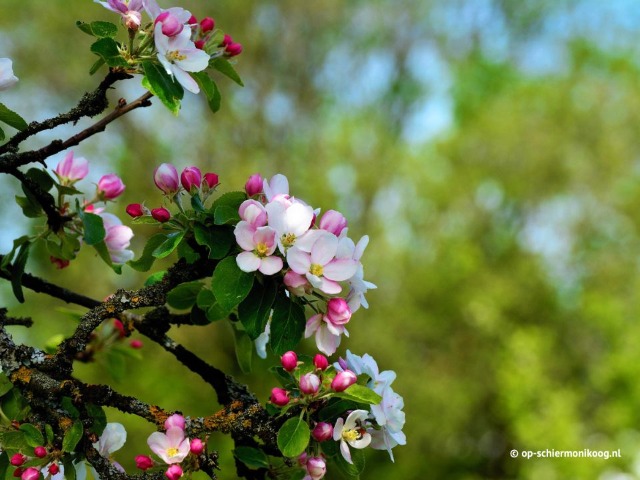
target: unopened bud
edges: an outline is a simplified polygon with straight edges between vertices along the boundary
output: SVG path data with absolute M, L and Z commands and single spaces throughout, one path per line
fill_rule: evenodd
M 178 480 L 183 475 L 183 471 L 181 467 L 177 464 L 174 464 L 170 465 L 165 473 L 165 476 L 170 480 Z
M 313 373 L 307 373 L 300 377 L 299 385 L 300 391 L 306 394 L 315 394 L 318 390 L 321 382 L 319 377 Z
M 357 382 L 357 377 L 355 373 L 349 370 L 344 370 L 336 375 L 331 384 L 332 389 L 337 392 L 341 392 L 345 390 L 352 385 Z
M 15 453 L 17 454 L 12 455 L 10 459 L 11 466 L 12 465 L 18 467 L 22 465 L 26 462 L 27 458 L 26 456 L 20 453 Z
M 281 388 L 273 388 L 270 399 L 273 404 L 279 406 L 284 406 L 289 403 L 289 399 L 288 392 Z
M 245 184 L 245 190 L 247 194 L 251 197 L 255 195 L 259 194 L 263 192 L 263 179 L 260 174 L 252 174 L 249 178 Z
M 204 450 L 204 445 L 201 439 L 197 438 L 195 438 L 191 440 L 190 445 L 190 452 L 195 455 L 201 455 Z
M 200 28 L 202 33 L 206 33 L 214 29 L 215 25 L 215 22 L 213 18 L 209 17 L 204 17 L 200 22 Z
M 297 354 L 292 351 L 288 351 L 282 355 L 281 359 L 281 363 L 284 369 L 289 372 L 293 371 L 297 367 L 298 359 Z
M 321 354 L 316 354 L 313 359 L 313 362 L 316 368 L 323 371 L 327 369 L 329 365 L 329 363 L 327 357 Z
M 41 458 L 45 457 L 47 455 L 47 451 L 45 447 L 41 446 L 38 446 L 34 448 L 34 454 L 36 457 Z
M 152 218 L 159 222 L 163 223 L 168 221 L 171 217 L 171 213 L 166 208 L 162 207 L 154 209 L 151 210 L 151 214 Z
M 326 441 L 331 439 L 333 435 L 333 426 L 329 423 L 323 422 L 319 422 L 313 429 L 311 434 L 316 441 L 321 442 Z
M 127 205 L 126 209 L 126 213 L 132 217 L 133 218 L 137 218 L 142 216 L 145 215 L 145 210 L 142 204 L 138 203 L 133 203 L 135 204 L 131 204 Z
M 149 456 L 143 455 L 139 455 L 135 457 L 136 467 L 144 471 L 148 470 L 154 466 L 154 462 Z

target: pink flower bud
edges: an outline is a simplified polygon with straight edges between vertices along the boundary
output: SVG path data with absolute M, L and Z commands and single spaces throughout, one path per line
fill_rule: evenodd
M 48 470 L 51 475 L 55 475 L 59 473 L 60 470 L 58 464 L 56 463 L 51 463 L 48 468 Z
M 164 423 L 165 430 L 169 430 L 171 428 L 178 428 L 184 431 L 185 425 L 185 419 L 182 415 L 178 414 L 173 414 L 166 419 Z
M 141 340 L 137 339 L 133 339 L 130 343 L 131 348 L 135 349 L 139 349 L 143 348 L 143 343 Z
M 242 53 L 243 49 L 242 45 L 240 43 L 232 42 L 232 43 L 226 46 L 225 50 L 226 54 L 230 57 L 236 56 Z
M 247 194 L 251 197 L 255 195 L 259 194 L 263 192 L 263 179 L 260 174 L 255 174 L 251 175 L 245 184 L 245 190 Z
M 220 44 L 221 47 L 225 47 L 233 42 L 231 35 L 225 34 L 221 43 Z
M 33 467 L 29 467 L 23 472 L 21 476 L 21 480 L 38 480 L 40 477 L 40 471 L 37 469 Z
M 214 29 L 215 25 L 215 22 L 213 18 L 209 17 L 204 17 L 200 22 L 200 28 L 202 33 L 206 33 Z
M 108 174 L 103 176 L 102 176 L 98 182 L 97 189 L 98 187 L 98 196 L 102 199 L 106 200 L 110 200 L 114 199 L 124 192 L 125 186 L 121 179 L 117 175 L 113 174 Z
M 190 450 L 192 454 L 197 455 L 201 455 L 204 450 L 204 445 L 201 439 L 197 438 L 195 438 L 191 440 L 190 446 Z
M 334 210 L 327 210 L 323 215 L 320 221 L 319 226 L 320 229 L 331 232 L 338 237 L 347 226 L 347 221 L 345 217 L 340 213 Z
M 312 373 L 308 373 L 301 376 L 299 382 L 299 387 L 301 391 L 305 394 L 313 394 L 317 393 L 321 383 L 320 378 L 316 374 Z
M 155 20 L 154 25 L 158 23 L 158 22 L 162 23 L 162 33 L 166 36 L 173 37 L 181 33 L 185 25 L 175 16 L 168 11 L 165 11 L 158 15 Z
M 10 459 L 11 466 L 12 465 L 17 467 L 22 465 L 27 461 L 27 457 L 24 455 L 20 453 L 15 453 Z
M 54 171 L 60 181 L 64 185 L 70 185 L 86 177 L 88 173 L 88 161 L 83 157 L 74 157 L 73 151 L 69 151 L 63 160 L 59 163 Z
M 154 170 L 154 182 L 158 188 L 166 194 L 172 194 L 178 191 L 180 187 L 180 183 L 177 170 L 172 164 L 163 163 Z
M 13 475 L 14 478 L 20 478 L 24 472 L 24 469 L 20 467 L 19 467 L 14 470 Z
M 123 338 L 126 334 L 124 326 L 122 322 L 118 319 L 114 319 L 114 327 L 116 331 L 117 329 L 119 338 Z
M 298 358 L 296 353 L 292 351 L 288 351 L 282 355 L 281 360 L 282 365 L 285 370 L 290 372 L 294 370 L 297 366 Z
M 201 185 L 202 181 L 202 174 L 199 168 L 192 166 L 186 168 L 182 171 L 181 178 L 182 187 L 192 195 L 198 191 Z
M 333 426 L 329 423 L 323 422 L 319 422 L 313 429 L 311 434 L 315 440 L 319 442 L 323 442 L 332 439 L 333 433 Z
M 324 318 L 328 322 L 335 326 L 342 326 L 349 322 L 351 316 L 351 312 L 345 299 L 341 298 L 331 298 L 327 303 L 327 312 Z
M 298 465 L 302 467 L 306 467 L 308 456 L 309 455 L 305 452 L 301 453 L 303 454 L 300 454 L 297 460 Z
M 281 388 L 273 388 L 270 399 L 273 404 L 279 406 L 284 406 L 289 403 L 289 395 L 287 391 Z
M 177 464 L 174 464 L 170 465 L 165 473 L 165 476 L 170 480 L 178 480 L 183 475 L 183 471 L 181 467 Z
M 321 457 L 310 457 L 307 461 L 307 471 L 312 480 L 318 480 L 322 479 L 325 475 L 326 471 L 326 464 L 325 460 Z
M 136 467 L 144 471 L 148 470 L 154 466 L 154 462 L 149 456 L 143 455 L 139 455 L 135 457 Z
M 63 269 L 69 266 L 70 262 L 69 260 L 63 259 L 58 258 L 53 256 L 50 256 L 50 262 L 58 269 Z
M 204 50 L 205 44 L 206 46 L 206 40 L 204 39 L 199 39 L 201 40 L 196 40 L 194 43 L 195 47 L 200 50 Z
M 355 373 L 349 370 L 345 370 L 338 373 L 335 377 L 331 383 L 331 387 L 334 391 L 339 392 L 346 390 L 350 386 L 357 382 L 357 377 Z
M 127 205 L 126 209 L 126 213 L 132 217 L 133 218 L 137 218 L 142 216 L 145 215 L 145 209 L 142 204 L 136 203 L 132 204 Z
M 141 18 L 141 13 L 135 10 L 129 10 L 122 15 L 122 20 L 127 29 L 134 31 L 138 30 L 140 26 L 142 17 Z
M 214 188 L 220 184 L 220 180 L 217 173 L 205 173 L 204 176 L 204 180 L 203 185 L 206 184 L 209 188 L 210 191 L 213 187 Z
M 159 222 L 163 223 L 168 221 L 171 217 L 171 213 L 166 208 L 162 207 L 154 209 L 151 210 L 151 214 L 152 218 Z
M 302 296 L 309 292 L 306 291 L 312 289 L 310 284 L 304 275 L 300 275 L 292 270 L 289 270 L 285 275 L 283 281 L 289 292 L 296 296 Z
M 45 457 L 47 455 L 47 451 L 45 447 L 41 446 L 38 446 L 34 448 L 34 454 L 36 457 L 41 458 Z
M 192 14 L 188 21 L 187 22 L 188 25 L 194 25 L 198 24 L 198 21 L 196 17 Z
M 313 362 L 316 368 L 323 371 L 327 369 L 329 365 L 329 363 L 327 357 L 321 354 L 316 354 L 313 359 Z

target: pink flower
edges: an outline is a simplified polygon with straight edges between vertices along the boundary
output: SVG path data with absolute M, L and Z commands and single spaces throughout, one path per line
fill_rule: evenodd
M 276 232 L 269 227 L 260 227 L 256 229 L 246 222 L 240 221 L 234 231 L 237 242 L 244 251 L 235 258 L 238 266 L 242 271 L 251 272 L 258 270 L 265 275 L 272 275 L 282 270 L 283 262 L 281 258 L 273 255 L 277 245 L 275 239 Z
M 23 472 L 21 476 L 21 480 L 38 480 L 40 477 L 40 471 L 37 469 L 33 467 L 29 467 Z
M 322 422 L 318 422 L 312 431 L 311 434 L 316 441 L 321 442 L 326 441 L 332 438 L 333 434 L 333 427 L 330 423 Z
M 243 48 L 241 44 L 236 42 L 233 42 L 228 45 L 227 45 L 225 49 L 225 53 L 230 57 L 236 56 L 243 52 Z
M 107 174 L 100 178 L 97 185 L 98 191 L 97 193 L 100 199 L 106 200 L 110 200 L 114 199 L 124 192 L 125 186 L 121 179 L 117 175 L 113 174 Z
M 284 353 L 281 357 L 281 363 L 284 369 L 289 372 L 293 371 L 297 367 L 298 363 L 298 358 L 296 353 L 292 351 L 289 351 Z
M 63 160 L 59 162 L 54 172 L 60 181 L 62 185 L 70 185 L 86 177 L 88 173 L 88 161 L 83 157 L 74 157 L 73 151 L 69 151 Z
M 285 390 L 281 388 L 273 388 L 272 391 L 270 400 L 274 405 L 281 406 L 286 406 L 289 402 L 289 393 Z
M 290 269 L 285 275 L 283 281 L 289 292 L 296 296 L 303 296 L 306 294 L 311 293 L 312 288 L 305 276 L 298 274 Z
M 165 476 L 170 480 L 178 480 L 183 475 L 183 471 L 181 467 L 176 464 L 174 464 L 169 467 L 165 473 Z
M 327 325 L 328 330 L 335 335 L 339 335 L 345 332 L 344 325 L 349 322 L 351 316 L 351 312 L 347 303 L 343 298 L 331 298 L 327 303 L 327 312 L 323 318 Z
M 345 390 L 352 385 L 357 382 L 357 377 L 355 373 L 349 370 L 345 370 L 341 372 L 338 372 L 334 378 L 331 383 L 331 388 L 337 392 L 341 392 Z
M 165 463 L 170 464 L 180 463 L 190 453 L 190 444 L 189 439 L 184 436 L 184 432 L 181 428 L 175 427 L 167 428 L 167 433 L 157 432 L 153 432 L 148 438 L 147 442 L 151 450 L 162 459 Z
M 18 82 L 18 78 L 14 74 L 12 68 L 12 60 L 8 58 L 0 58 L 0 90 L 5 90 L 11 87 Z
M 207 68 L 210 59 L 209 54 L 197 48 L 191 40 L 191 33 L 190 29 L 185 29 L 180 33 L 171 37 L 166 36 L 162 31 L 162 24 L 158 23 L 155 27 L 154 34 L 154 38 L 158 54 L 158 58 L 168 74 L 174 76 L 177 81 L 187 90 L 195 94 L 199 93 L 200 89 L 197 83 L 187 72 L 199 72 Z
M 200 188 L 202 181 L 202 174 L 199 168 L 194 166 L 191 166 L 184 169 L 181 174 L 181 182 L 184 189 L 192 195 L 196 193 Z
M 300 377 L 299 384 L 300 391 L 308 395 L 314 394 L 318 392 L 321 383 L 320 379 L 316 374 L 312 373 L 306 373 Z
M 262 193 L 263 189 L 263 180 L 260 174 L 252 174 L 249 178 L 245 184 L 245 190 L 247 194 L 251 197 L 256 195 Z
M 185 24 L 178 17 L 167 10 L 165 10 L 159 15 L 154 19 L 154 25 L 160 23 L 162 27 L 161 30 L 164 35 L 168 37 L 173 37 L 179 34 L 183 31 Z
M 184 417 L 180 414 L 173 414 L 166 419 L 164 423 L 165 430 L 169 430 L 171 428 L 178 428 L 184 431 L 186 422 Z
M 293 271 L 301 275 L 305 275 L 310 284 L 327 294 L 332 295 L 340 293 L 342 288 L 338 282 L 347 280 L 356 273 L 358 262 L 350 258 L 336 258 L 339 241 L 335 235 L 319 230 L 323 233 L 315 240 L 309 254 L 296 246 L 289 249 L 287 253 L 287 261 Z
M 309 457 L 306 464 L 307 471 L 312 480 L 318 480 L 322 479 L 325 475 L 326 471 L 326 464 L 325 460 L 321 457 Z
M 170 195 L 176 193 L 180 187 L 180 182 L 176 168 L 171 164 L 167 163 L 163 163 L 156 168 L 154 172 L 154 182 L 157 187 L 166 194 Z
M 298 246 L 305 251 L 309 251 L 311 245 L 320 231 L 309 231 L 314 215 L 313 209 L 309 206 L 283 195 L 278 194 L 272 201 L 265 206 L 268 217 L 268 225 L 274 229 L 277 233 L 278 247 L 282 254 L 286 254 L 287 250 L 294 245 Z M 267 192 L 265 184 L 265 193 Z
M 136 467 L 144 471 L 148 470 L 154 466 L 154 462 L 149 456 L 143 455 L 139 455 L 135 457 Z
M 263 191 L 265 195 L 268 202 L 270 202 L 278 196 L 289 196 L 289 186 L 287 177 L 281 174 L 277 174 L 268 181 L 265 178 L 263 181 Z M 228 38 L 231 42 L 231 37 L 225 34 L 225 42 Z M 223 41 L 223 45 L 226 46 L 226 45 Z
M 123 264 L 135 257 L 133 251 L 127 249 L 134 234 L 132 230 L 128 226 L 124 226 L 118 217 L 109 213 L 103 213 L 100 215 L 103 219 L 104 227 L 106 231 L 105 242 L 111 258 L 112 262 L 116 264 Z
M 105 2 L 103 1 L 93 0 L 102 5 L 109 10 L 120 14 L 123 22 L 128 29 L 137 30 L 141 23 L 141 11 L 143 7 L 143 0 L 129 0 L 126 2 L 119 0 L 108 0 Z
M 256 228 L 266 226 L 267 222 L 267 212 L 264 206 L 256 200 L 250 199 L 244 201 L 239 208 L 239 215 L 242 220 L 248 222 L 252 227 Z
M 190 448 L 190 452 L 195 455 L 201 455 L 204 450 L 204 445 L 201 439 L 197 438 L 196 438 L 191 441 Z
M 340 235 L 347 226 L 347 221 L 345 217 L 340 213 L 334 210 L 327 210 L 323 215 L 320 221 L 319 226 L 320 229 L 328 231 L 339 237 Z
M 151 210 L 151 214 L 152 218 L 159 222 L 163 223 L 168 221 L 171 217 L 171 213 L 166 208 L 162 207 L 154 209 Z

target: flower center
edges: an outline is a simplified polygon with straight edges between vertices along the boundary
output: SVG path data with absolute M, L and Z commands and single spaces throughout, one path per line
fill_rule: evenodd
M 318 276 L 318 277 L 323 275 L 323 266 L 318 264 L 311 264 L 310 266 L 310 270 L 309 270 L 312 275 Z
M 173 51 L 167 51 L 166 54 L 166 58 L 171 62 L 179 61 L 184 60 L 188 57 L 176 50 Z
M 168 448 L 166 452 L 168 457 L 172 457 L 178 454 L 179 452 L 178 448 L 172 447 L 170 448 Z
M 342 437 L 345 441 L 350 442 L 357 441 L 360 436 L 358 431 L 354 429 L 350 429 L 352 430 L 343 430 L 342 435 Z
M 286 248 L 293 246 L 296 240 L 296 235 L 292 233 L 290 233 L 282 235 L 281 240 L 282 245 Z
M 258 243 L 255 249 L 255 253 L 260 257 L 264 257 L 267 256 L 267 255 L 269 248 L 265 243 Z

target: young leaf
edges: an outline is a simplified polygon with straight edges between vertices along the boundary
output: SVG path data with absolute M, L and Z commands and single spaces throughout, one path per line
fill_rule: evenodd
M 310 437 L 310 432 L 308 424 L 299 417 L 295 417 L 288 420 L 284 423 L 278 432 L 277 437 L 277 446 L 285 457 L 296 457 L 306 450 Z
M 158 233 L 149 238 L 143 250 L 141 257 L 136 260 L 132 260 L 126 263 L 136 271 L 145 272 L 149 270 L 153 264 L 156 258 L 153 253 L 167 238 L 165 234 Z
M 319 421 L 331 421 L 332 423 L 340 416 L 349 410 L 354 410 L 358 408 L 358 404 L 350 400 L 342 399 L 332 399 L 327 406 L 321 409 L 318 413 L 318 417 Z
M 263 284 L 256 282 L 247 297 L 239 304 L 238 309 L 239 318 L 250 338 L 254 340 L 264 332 L 275 297 L 277 289 L 275 282 L 265 276 L 265 280 Z
M 213 293 L 210 289 L 204 288 L 199 293 L 197 299 L 197 306 L 204 311 L 207 319 L 207 323 L 222 319 L 228 317 L 230 310 L 223 309 L 218 303 Z
M 33 425 L 28 423 L 25 423 L 20 425 L 19 429 L 24 432 L 25 438 L 27 444 L 32 447 L 42 446 L 45 442 L 44 437 L 38 428 Z
M 353 464 L 347 462 L 342 455 L 335 455 L 333 458 L 338 469 L 347 477 L 356 478 L 361 474 L 365 467 L 365 455 L 363 449 L 350 448 L 350 451 Z
M 95 245 L 103 241 L 106 235 L 103 219 L 98 215 L 84 211 L 81 216 L 84 228 L 84 242 L 88 245 Z
M 237 266 L 235 257 L 227 257 L 218 264 L 215 269 L 212 277 L 211 288 L 219 305 L 225 310 L 230 311 L 242 301 L 247 296 L 251 289 L 254 279 L 254 275 L 243 271 Z
M 185 231 L 179 231 L 177 232 L 173 232 L 165 236 L 165 240 L 156 248 L 152 252 L 152 256 L 156 258 L 164 258 L 170 254 L 174 251 L 185 236 Z
M 234 328 L 234 341 L 236 357 L 239 366 L 242 372 L 246 374 L 251 373 L 252 358 L 254 349 L 254 346 L 252 341 L 245 331 L 239 330 Z
M 237 209 L 230 206 L 224 205 L 220 205 L 215 208 L 214 213 L 214 223 L 217 225 L 236 224 L 240 221 L 240 217 Z
M 233 67 L 226 59 L 221 58 L 217 58 L 210 61 L 210 66 L 217 70 L 221 73 L 229 78 L 239 85 L 244 87 L 244 85 L 240 77 Z
M 216 84 L 209 76 L 206 72 L 194 72 L 192 75 L 206 96 L 209 107 L 212 112 L 215 113 L 220 109 L 221 97 L 220 93 Z
M 294 349 L 301 339 L 304 332 L 306 321 L 303 308 L 299 305 L 292 302 L 289 298 L 284 295 L 279 295 L 276 299 L 273 308 L 270 343 L 275 354 L 280 355 L 284 354 L 286 351 Z
M 16 129 L 21 131 L 27 128 L 27 124 L 25 120 L 18 114 L 4 105 L 5 104 L 0 103 L 0 121 L 5 123 Z
M 229 207 L 237 212 L 240 206 L 247 198 L 246 192 L 234 191 L 225 193 L 214 201 L 209 211 L 214 213 L 218 207 L 223 206 Z
M 167 303 L 172 307 L 179 310 L 184 310 L 192 308 L 196 304 L 196 300 L 200 291 L 201 291 L 204 286 L 202 282 L 197 281 L 181 283 L 167 293 Z
M 231 229 L 227 227 L 206 226 L 200 223 L 196 223 L 194 226 L 194 236 L 197 243 L 209 248 L 209 258 L 214 259 L 221 259 L 225 257 L 235 242 L 235 238 Z
M 20 196 L 16 195 L 15 198 L 16 202 L 20 207 L 24 216 L 28 218 L 36 218 L 43 215 L 44 213 L 41 207 L 37 202 L 33 200 L 32 196 Z
M 266 468 L 270 467 L 267 455 L 261 450 L 256 448 L 244 446 L 239 446 L 233 452 L 234 456 L 248 467 L 253 469 Z
M 95 54 L 102 58 L 109 67 L 127 67 L 128 63 L 121 55 L 118 44 L 114 39 L 105 37 L 106 38 L 100 38 L 90 46 L 90 50 Z
M 93 35 L 100 38 L 105 37 L 114 37 L 118 34 L 118 29 L 117 25 L 109 22 L 103 21 L 95 21 L 90 23 L 90 27 Z
M 181 103 L 184 93 L 182 86 L 171 76 L 169 75 L 163 67 L 151 61 L 143 61 L 142 66 L 146 76 L 143 78 L 142 85 L 153 94 L 158 97 L 165 106 L 176 116 L 179 112 Z
M 353 401 L 358 403 L 362 403 L 376 405 L 382 401 L 382 397 L 372 390 L 365 386 L 357 384 L 353 384 L 345 390 L 343 392 L 335 393 L 334 396 L 340 398 Z
M 144 286 L 148 286 L 153 285 L 161 281 L 166 273 L 167 273 L 166 269 L 165 271 L 162 271 L 156 272 L 149 276 L 145 281 Z

